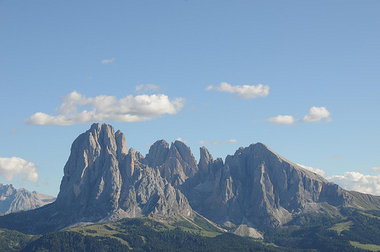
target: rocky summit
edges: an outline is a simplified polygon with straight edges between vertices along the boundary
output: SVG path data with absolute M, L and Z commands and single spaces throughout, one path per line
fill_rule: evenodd
M 78 137 L 72 145 L 70 156 L 64 168 L 64 172 L 59 193 L 55 204 L 61 209 L 72 212 L 77 221 L 96 221 L 102 219 L 118 219 L 124 217 L 138 217 L 150 215 L 158 217 L 181 215 L 190 216 L 192 210 L 186 198 L 179 189 L 175 187 L 160 175 L 160 170 L 149 166 L 141 154 L 132 149 L 128 151 L 124 134 L 119 131 L 115 132 L 113 128 L 109 125 L 94 124 L 88 131 Z
M 237 150 L 234 155 L 228 155 L 224 161 L 219 158 L 215 160 L 205 147 L 200 148 L 200 159 L 197 163 L 189 147 L 179 140 L 169 144 L 162 139 L 152 144 L 146 157 L 131 148 L 128 150 L 124 134 L 120 131 L 115 132 L 112 126 L 98 123 L 92 125 L 90 129 L 79 136 L 72 144 L 69 158 L 64 168 L 64 174 L 56 201 L 41 208 L 0 217 L 0 227 L 15 229 L 30 233 L 44 233 L 83 223 L 106 222 L 128 217 L 137 217 L 148 216 L 152 218 L 169 221 L 181 218 L 191 219 L 200 215 L 238 234 L 260 237 L 262 232 L 292 221 L 301 220 L 305 214 L 326 214 L 332 216 L 341 215 L 342 210 L 347 208 L 366 209 L 380 209 L 380 197 L 343 190 L 338 185 L 329 182 L 324 178 L 289 161 L 277 154 L 260 142 Z
M 55 197 L 47 195 L 41 194 L 35 191 L 31 192 L 23 188 L 17 189 L 12 186 L 14 185 L 8 185 L 0 184 L 0 213 L 4 213 L 6 214 L 14 212 L 23 211 L 37 208 L 52 202 L 55 200 Z
M 341 208 L 380 209 L 380 197 L 347 191 L 335 184 L 328 181 L 322 177 L 291 162 L 277 154 L 260 142 L 237 150 L 234 155 L 227 156 L 225 162 L 220 159 L 214 160 L 206 148 L 201 147 L 199 166 L 200 171 L 199 176 L 188 181 L 189 185 L 185 194 L 188 198 L 192 207 L 202 215 L 225 227 L 234 227 L 238 228 L 242 225 L 265 230 L 282 225 L 309 213 L 320 213 L 332 216 L 340 215 Z

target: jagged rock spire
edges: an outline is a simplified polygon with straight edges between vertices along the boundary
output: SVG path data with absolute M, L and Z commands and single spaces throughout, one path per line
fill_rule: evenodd
M 158 140 L 150 147 L 149 152 L 146 156 L 146 158 L 147 162 L 150 167 L 156 167 L 162 165 L 167 159 L 169 151 L 169 144 L 164 140 Z
M 178 214 L 186 215 L 191 214 L 191 209 L 185 196 L 160 176 L 159 171 L 146 165 L 143 156 L 131 148 L 128 152 L 124 134 L 120 131 L 115 132 L 112 126 L 105 124 L 93 124 L 89 130 L 79 136 L 72 145 L 70 156 L 65 166 L 59 194 L 56 203 L 59 208 L 75 212 L 77 219 L 98 220 L 104 218 L 136 217 L 150 214 L 163 215 L 162 210 L 169 215 Z M 165 146 L 165 142 L 156 142 L 157 148 L 152 147 L 149 157 L 153 166 L 162 162 L 160 157 L 165 154 L 160 152 L 161 145 Z
M 200 171 L 203 173 L 207 173 L 209 170 L 209 165 L 213 162 L 213 158 L 211 154 L 209 152 L 206 147 L 204 147 L 204 146 L 200 148 L 200 158 L 198 166 Z

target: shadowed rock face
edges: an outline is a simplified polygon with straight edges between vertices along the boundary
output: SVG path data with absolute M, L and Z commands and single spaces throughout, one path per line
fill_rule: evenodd
M 185 196 L 177 189 L 161 177 L 159 169 L 147 165 L 141 154 L 130 148 L 128 153 L 124 134 L 119 131 L 115 133 L 113 128 L 109 125 L 93 124 L 90 130 L 79 136 L 73 143 L 70 156 L 64 168 L 64 176 L 61 183 L 60 192 L 57 198 L 56 203 L 59 208 L 74 212 L 80 219 L 96 220 L 107 218 L 137 217 L 150 215 L 169 216 L 180 214 L 187 216 L 191 214 L 191 209 Z M 161 162 L 159 158 L 166 153 L 160 153 L 161 146 L 158 146 L 157 151 L 151 150 L 152 164 Z
M 32 211 L 8 216 L 0 225 L 11 227 L 30 233 L 40 233 L 57 230 L 81 222 L 92 222 L 112 220 L 129 217 L 151 216 L 157 218 L 175 218 L 179 216 L 192 217 L 192 210 L 187 199 L 178 188 L 176 188 L 162 176 L 158 167 L 150 167 L 142 155 L 133 149 L 127 150 L 125 136 L 119 131 L 115 132 L 111 125 L 103 124 L 93 124 L 89 130 L 77 137 L 71 147 L 71 153 L 64 169 L 64 175 L 61 182 L 60 191 L 55 202 L 45 207 Z M 162 153 L 152 153 L 152 163 L 159 162 L 154 156 Z M 180 159 L 178 163 L 184 162 Z
M 193 177 L 198 171 L 198 167 L 195 158 L 191 152 L 190 148 L 180 141 L 176 141 L 169 146 L 163 139 L 154 143 L 151 147 L 145 161 L 149 166 L 154 167 L 159 169 L 161 176 L 171 183 L 172 185 L 177 186 L 181 185 L 189 178 Z
M 146 160 L 148 165 L 151 167 L 156 167 L 160 166 L 165 162 L 168 157 L 169 149 L 169 144 L 164 140 L 160 140 L 158 141 L 157 141 L 150 147 L 149 152 L 146 156 Z
M 236 225 L 245 224 L 249 226 L 265 230 L 286 223 L 296 217 L 309 212 L 318 213 L 324 213 L 338 216 L 340 207 L 380 208 L 380 197 L 366 195 L 372 199 L 362 201 L 355 194 L 344 190 L 335 184 L 329 182 L 324 178 L 297 165 L 281 157 L 262 144 L 258 143 L 245 148 L 241 148 L 232 156 L 227 157 L 224 165 L 221 160 L 214 161 L 205 147 L 201 147 L 199 167 L 201 176 L 196 177 L 188 182 L 189 186 L 185 194 L 189 199 L 191 206 L 202 215 L 220 224 L 229 223 Z
M 126 153 L 122 150 L 127 148 L 123 145 L 123 141 L 116 142 L 115 132 L 112 127 L 107 125 L 93 124 L 90 130 L 80 135 L 72 144 L 70 156 L 64 168 L 64 175 L 61 182 L 60 191 L 57 198 L 56 203 L 60 208 L 74 210 L 75 212 L 80 211 L 80 214 L 90 215 L 98 213 L 106 213 L 118 208 L 118 200 L 121 188 L 121 179 L 118 158 L 122 158 Z M 118 140 L 124 137 L 119 135 Z
M 16 189 L 11 185 L 6 185 L 0 184 L 0 213 L 4 213 L 6 214 L 14 212 L 23 211 L 37 208 L 50 203 L 54 201 L 55 197 L 38 193 L 34 191 L 32 192 L 22 188 L 20 189 Z
M 81 222 L 93 222 L 115 220 L 126 217 L 149 216 L 160 219 L 171 219 L 183 216 L 193 218 L 193 209 L 205 217 L 225 227 L 236 227 L 235 233 L 258 235 L 255 229 L 264 230 L 281 225 L 306 213 L 322 213 L 339 216 L 341 208 L 350 207 L 365 209 L 380 209 L 380 197 L 346 191 L 318 175 L 290 162 L 272 151 L 261 143 L 253 144 L 245 148 L 240 148 L 231 156 L 227 156 L 225 162 L 219 158 L 215 160 L 205 147 L 200 148 L 200 159 L 197 165 L 189 147 L 179 140 L 170 145 L 162 139 L 152 145 L 146 157 L 132 149 L 127 150 L 125 137 L 121 131 L 116 131 L 108 124 L 93 124 L 89 130 L 79 136 L 72 144 L 70 156 L 65 166 L 59 194 L 55 202 L 38 209 L 0 217 L 0 226 L 31 233 L 43 233 L 60 229 Z

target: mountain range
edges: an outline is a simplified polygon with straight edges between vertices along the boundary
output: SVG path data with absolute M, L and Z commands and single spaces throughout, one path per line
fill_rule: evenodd
M 24 211 L 37 208 L 50 203 L 54 201 L 55 197 L 47 195 L 41 194 L 35 191 L 31 192 L 23 188 L 17 189 L 12 186 L 14 185 L 8 185 L 0 184 L 0 213 L 7 214 L 13 212 Z
M 125 218 L 147 217 L 170 223 L 182 219 L 191 221 L 201 218 L 220 230 L 227 230 L 240 234 L 262 239 L 264 233 L 290 223 L 303 223 L 310 214 L 328 216 L 332 218 L 344 216 L 349 209 L 366 210 L 380 210 L 380 197 L 346 190 L 316 174 L 282 157 L 261 143 L 239 148 L 233 155 L 228 155 L 224 161 L 220 158 L 214 159 L 205 147 L 200 148 L 200 159 L 198 164 L 189 147 L 179 140 L 169 144 L 163 140 L 156 141 L 149 149 L 149 153 L 145 156 L 131 148 L 127 149 L 125 135 L 120 131 L 115 131 L 111 125 L 95 123 L 88 130 L 76 138 L 71 147 L 71 152 L 65 167 L 59 193 L 55 201 L 37 209 L 0 216 L 0 227 L 17 230 L 26 233 L 35 234 L 51 232 L 74 226 L 115 221 Z

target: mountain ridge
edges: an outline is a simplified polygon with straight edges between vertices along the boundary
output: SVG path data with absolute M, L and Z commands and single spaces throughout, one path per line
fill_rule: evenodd
M 23 188 L 15 189 L 12 184 L 8 185 L 4 184 L 0 184 L 0 213 L 6 214 L 19 211 L 23 211 L 37 208 L 50 203 L 54 201 L 55 197 L 39 193 L 35 191 L 31 192 Z
M 209 152 L 202 146 L 200 160 L 207 160 L 208 173 L 204 174 L 200 181 L 189 183 L 197 184 L 187 195 L 192 206 L 202 215 L 223 226 L 226 223 L 244 224 L 264 230 L 285 224 L 297 216 L 310 212 L 328 214 L 332 216 L 340 215 L 340 208 L 345 207 L 379 209 L 380 197 L 349 192 L 334 184 L 317 174 L 307 170 L 289 161 L 271 150 L 263 144 L 257 143 L 244 148 L 239 148 L 234 155 L 227 155 L 224 164 L 220 161 L 214 165 L 213 160 L 204 156 Z M 210 204 L 201 204 L 205 200 Z M 219 211 L 219 215 L 214 214 Z M 204 162 L 201 167 L 205 166 Z M 211 188 L 211 191 L 206 191 Z
M 29 233 L 42 233 L 57 230 L 83 222 L 92 223 L 147 216 L 156 219 L 169 221 L 184 217 L 192 219 L 197 213 L 226 229 L 242 233 L 260 233 L 296 220 L 309 213 L 324 214 L 331 216 L 341 216 L 343 208 L 380 209 L 380 197 L 347 191 L 320 176 L 289 161 L 260 143 L 252 144 L 245 148 L 241 147 L 232 155 L 228 155 L 223 162 L 221 158 L 214 159 L 205 147 L 200 147 L 200 158 L 198 164 L 189 147 L 181 141 L 175 141 L 169 145 L 165 140 L 156 141 L 151 147 L 146 157 L 132 148 L 128 150 L 124 134 L 120 131 L 115 131 L 111 125 L 97 123 L 76 138 L 71 147 L 71 152 L 65 167 L 59 193 L 55 202 L 38 209 L 0 217 L 0 227 L 12 228 Z

